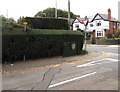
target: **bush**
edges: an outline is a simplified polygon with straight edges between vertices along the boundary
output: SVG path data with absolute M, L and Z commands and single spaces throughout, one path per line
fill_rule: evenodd
M 65 33 L 64 35 L 64 32 L 70 32 L 68 31 L 63 30 L 60 34 L 60 30 L 56 30 L 59 32 L 59 34 L 55 33 L 56 34 L 52 34 L 52 30 L 50 34 L 50 31 L 51 30 L 46 30 L 46 32 L 49 32 L 48 34 L 44 33 L 45 30 L 39 30 L 37 29 L 31 30 L 27 32 L 23 31 L 23 29 L 16 29 L 18 30 L 9 31 L 5 31 L 3 32 L 2 41 L 3 39 L 2 48 L 2 58 L 3 64 L 5 61 L 10 62 L 19 60 L 23 60 L 23 59 L 25 55 L 26 60 L 31 59 L 41 58 L 44 57 L 59 56 L 63 55 L 63 44 L 67 42 L 75 42 L 77 46 L 77 50 L 76 54 L 80 54 L 81 51 L 83 46 L 83 35 L 76 33 L 78 34 L 72 33 L 67 34 Z
M 86 37 L 86 40 L 90 40 L 90 37 Z
M 15 23 L 14 19 L 12 18 L 5 18 L 4 16 L 0 16 L 0 20 L 2 21 L 2 26 L 1 24 L 2 30 L 2 31 L 9 30 L 9 31 L 13 30 L 13 26 Z
M 100 39 L 108 39 L 105 37 L 100 37 Z
M 14 23 L 13 28 L 24 28 L 24 25 L 16 24 L 15 25 Z
M 115 35 L 116 38 L 120 38 L 120 29 L 117 29 Z
M 110 34 L 110 32 L 107 36 L 107 38 L 113 38 L 113 34 Z
M 96 44 L 96 38 L 94 37 L 92 37 L 92 44 Z
M 81 52 L 81 55 L 88 54 L 88 51 L 83 49 Z
M 39 29 L 66 29 L 64 30 L 68 29 L 68 21 L 64 19 L 48 18 L 37 18 L 27 17 L 25 18 L 28 23 L 28 25 L 32 27 L 32 28 Z

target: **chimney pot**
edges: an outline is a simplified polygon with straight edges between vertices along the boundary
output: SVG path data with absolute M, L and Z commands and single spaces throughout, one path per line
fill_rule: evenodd
M 108 12 L 108 19 L 111 19 L 111 9 L 109 7 Z
M 76 18 L 80 18 L 80 15 L 77 15 Z

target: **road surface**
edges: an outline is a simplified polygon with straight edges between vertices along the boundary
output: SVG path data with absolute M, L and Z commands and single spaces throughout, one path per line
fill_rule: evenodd
M 108 55 L 106 56 L 101 59 L 102 58 L 90 57 L 95 59 L 93 59 L 93 60 L 85 58 L 81 61 L 77 60 L 79 61 L 72 62 L 68 64 L 57 65 L 53 67 L 46 67 L 38 69 L 35 69 L 27 71 L 17 72 L 13 73 L 3 74 L 3 90 L 118 90 L 118 61 L 119 63 L 118 56 L 118 46 L 94 45 L 87 45 L 87 50 L 98 53 L 99 52 L 98 56 L 99 55 L 105 53 Z

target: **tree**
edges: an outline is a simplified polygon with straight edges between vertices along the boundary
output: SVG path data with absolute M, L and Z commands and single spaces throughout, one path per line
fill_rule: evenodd
M 48 8 L 44 10 L 39 12 L 34 16 L 36 17 L 55 17 L 55 8 Z M 60 9 L 57 9 L 57 11 L 58 15 L 57 13 L 58 17 L 68 18 L 68 11 L 64 11 Z M 71 12 L 70 11 L 71 18 L 75 18 L 77 16 Z
M 14 26 L 15 22 L 13 18 L 5 18 L 4 16 L 0 16 L 0 20 L 2 20 L 2 28 L 3 32 L 5 30 L 12 30 L 13 28 L 13 24 Z
M 42 11 L 38 12 L 35 16 L 36 17 L 46 17 L 46 14 Z

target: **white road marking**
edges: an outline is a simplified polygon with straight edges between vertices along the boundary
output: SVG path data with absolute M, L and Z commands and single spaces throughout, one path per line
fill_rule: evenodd
M 85 64 L 79 65 L 76 67 L 82 67 L 91 66 L 96 65 L 92 63 L 95 63 L 106 59 L 100 59 L 102 60 L 98 60 L 90 62 Z
M 119 55 L 119 53 L 109 53 L 107 54 L 115 55 Z
M 66 83 L 77 80 L 83 78 L 84 78 L 91 75 L 96 74 L 96 72 L 91 73 L 87 74 L 74 78 L 64 81 L 54 84 L 49 86 L 49 88 L 52 88 Z
M 112 58 L 105 58 L 106 59 L 96 60 L 96 61 L 93 61 L 85 64 L 79 65 L 77 66 L 79 69 L 80 67 L 93 66 L 93 65 L 97 65 L 97 64 L 112 63 L 112 62 L 118 62 L 118 60 L 117 59 L 112 59 Z M 107 60 L 103 62 L 100 62 L 100 61 Z M 99 62 L 99 63 L 98 63 Z
M 119 47 L 119 45 L 110 45 L 107 47 Z
M 118 62 L 120 60 L 109 58 L 105 58 L 112 61 Z

